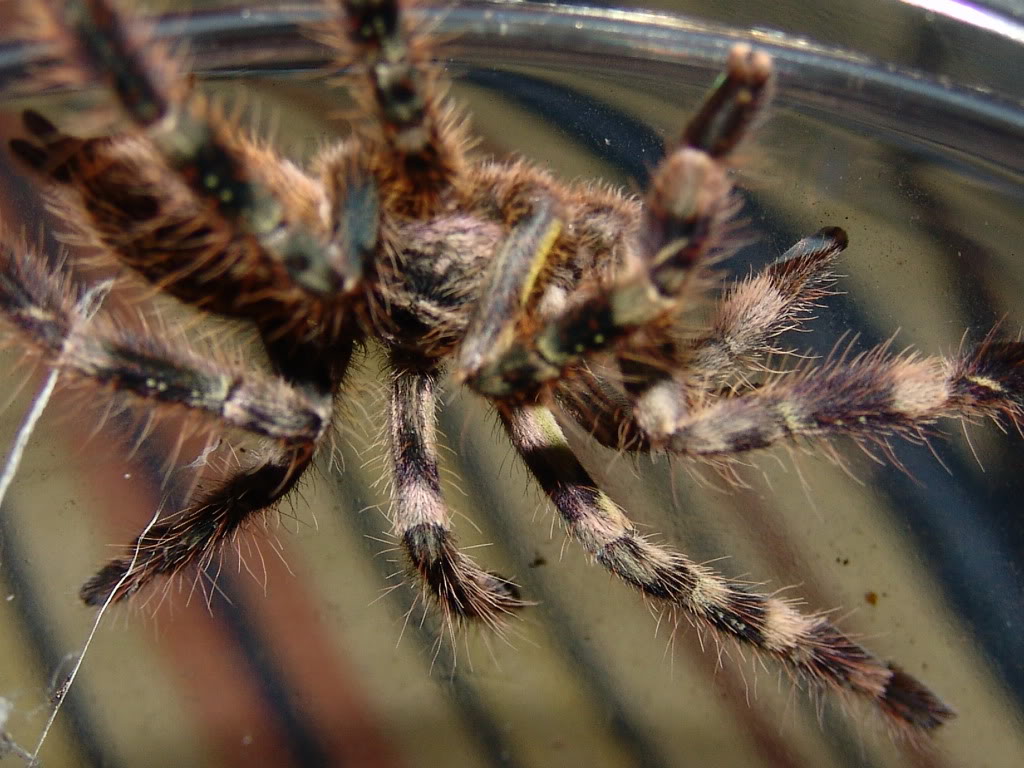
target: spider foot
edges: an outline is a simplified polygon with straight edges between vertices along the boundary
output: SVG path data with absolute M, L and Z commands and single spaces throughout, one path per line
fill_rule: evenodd
M 446 618 L 479 621 L 491 626 L 497 626 L 502 620 L 529 604 L 521 599 L 518 587 L 500 575 L 482 569 L 470 558 L 458 550 L 449 532 L 438 524 L 421 524 L 407 530 L 403 536 L 403 543 L 412 566 Z

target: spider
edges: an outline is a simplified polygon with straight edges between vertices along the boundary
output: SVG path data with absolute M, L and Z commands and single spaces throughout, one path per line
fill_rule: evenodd
M 731 49 L 723 75 L 657 166 L 642 197 L 597 184 L 566 184 L 526 160 L 478 160 L 463 112 L 449 100 L 426 33 L 408 20 L 399 0 L 336 0 L 322 34 L 361 111 L 351 136 L 321 152 L 305 170 L 245 134 L 221 109 L 194 90 L 178 59 L 110 0 L 34 0 L 22 12 L 29 35 L 50 45 L 63 64 L 40 75 L 63 85 L 105 83 L 127 128 L 116 135 L 76 139 L 33 110 L 22 114 L 27 138 L 10 141 L 12 154 L 48 182 L 52 202 L 85 252 L 199 312 L 245 321 L 255 328 L 266 356 L 265 368 L 196 352 L 177 334 L 142 335 L 120 329 L 106 313 L 87 310 L 87 291 L 20 243 L 4 238 L 0 307 L 13 334 L 65 382 L 92 385 L 144 408 L 186 412 L 211 431 L 245 436 L 258 448 L 240 457 L 224 480 L 196 491 L 186 505 L 140 534 L 130 554 L 109 562 L 81 588 L 87 605 L 123 600 L 159 580 L 205 564 L 245 525 L 293 491 L 328 435 L 352 360 L 372 342 L 386 350 L 389 390 L 387 439 L 393 488 L 393 530 L 415 579 L 446 619 L 499 626 L 527 604 L 512 581 L 484 569 L 457 547 L 439 478 L 435 409 L 445 375 L 491 402 L 507 436 L 568 529 L 595 561 L 659 606 L 775 659 L 799 679 L 872 702 L 892 725 L 912 735 L 933 730 L 955 714 L 925 685 L 855 642 L 824 616 L 800 612 L 792 601 L 759 592 L 642 535 L 584 469 L 565 437 L 566 422 L 575 422 L 600 444 L 631 453 L 661 452 L 718 465 L 747 452 L 798 440 L 918 438 L 939 418 L 990 418 L 1019 424 L 1024 406 L 1024 344 L 990 337 L 950 358 L 891 353 L 887 347 L 758 378 L 777 336 L 800 326 L 811 306 L 833 292 L 833 264 L 848 243 L 844 231 L 830 226 L 798 242 L 772 264 L 721 291 L 705 327 L 694 332 L 687 312 L 717 285 L 712 267 L 729 252 L 737 206 L 727 164 L 771 102 L 772 59 L 742 44 Z

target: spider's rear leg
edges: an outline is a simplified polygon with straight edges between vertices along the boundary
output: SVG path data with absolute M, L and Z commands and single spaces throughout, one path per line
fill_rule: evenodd
M 258 465 L 242 470 L 209 493 L 190 501 L 187 509 L 155 525 L 137 544 L 139 554 L 114 560 L 83 588 L 82 597 L 91 604 L 101 603 L 113 592 L 116 599 L 126 598 L 160 575 L 171 574 L 210 558 L 248 518 L 282 498 L 302 474 L 327 429 L 333 410 L 333 393 L 320 394 L 222 361 L 201 358 L 185 345 L 168 342 L 166 333 L 143 338 L 116 327 L 102 314 L 93 317 L 80 299 L 85 295 L 59 272 L 52 272 L 35 256 L 4 241 L 0 250 L 0 312 L 29 355 L 60 372 L 61 383 L 106 389 L 109 397 L 121 397 L 160 413 L 179 410 L 197 418 L 200 427 L 226 428 L 255 437 L 262 459 Z M 335 360 L 340 376 L 351 350 L 336 349 Z M 141 321 L 129 325 L 145 326 Z
M 122 317 L 118 324 L 105 315 L 89 316 L 79 303 L 83 294 L 68 278 L 44 265 L 42 258 L 0 236 L 0 313 L 18 336 L 23 350 L 48 366 L 59 370 L 64 384 L 100 387 L 153 408 L 178 408 L 198 417 L 202 423 L 239 430 L 284 446 L 317 443 L 327 426 L 333 410 L 330 395 L 319 395 L 258 372 L 245 370 L 229 361 L 203 357 L 190 348 L 182 331 L 159 327 L 152 336 L 140 335 L 126 328 L 147 328 L 147 321 Z M 338 359 L 345 362 L 347 356 L 339 353 Z M 178 343 L 169 340 L 180 336 Z
M 410 4 L 398 0 L 327 0 L 327 5 L 339 11 L 325 39 L 336 49 L 340 68 L 350 70 L 352 76 L 346 78 L 362 111 L 376 118 L 374 126 L 359 126 L 367 145 L 364 149 L 371 155 L 391 211 L 423 219 L 436 209 L 440 194 L 459 181 L 465 170 L 465 151 L 469 142 L 465 123 L 454 105 L 447 99 L 437 66 L 432 63 L 430 41 L 416 29 L 402 8 Z
M 752 592 L 670 548 L 658 545 L 639 534 L 623 512 L 594 482 L 573 453 L 551 412 L 540 406 L 503 406 L 499 410 L 510 439 L 560 514 L 568 530 L 601 565 L 654 600 L 683 611 L 698 624 L 749 645 L 783 662 L 799 679 L 851 693 L 874 703 L 894 724 L 912 731 L 932 730 L 955 715 L 928 688 L 891 664 L 881 661 L 821 616 L 800 614 L 788 601 Z
M 448 620 L 461 619 L 478 620 L 495 627 L 508 615 L 525 605 L 513 583 L 498 575 L 481 569 L 473 560 L 458 549 L 451 528 L 449 511 L 442 494 L 436 447 L 435 402 L 436 373 L 407 369 L 397 362 L 394 367 L 390 405 L 390 448 L 393 482 L 393 528 L 422 584 Z
M 308 467 L 313 453 L 312 446 L 303 446 L 256 467 L 241 471 L 217 487 L 190 502 L 186 509 L 156 524 L 134 541 L 126 556 L 112 560 L 81 587 L 80 596 L 87 605 L 101 606 L 111 597 L 115 601 L 127 599 L 160 577 L 172 576 L 191 567 L 205 567 L 223 546 L 231 541 L 242 526 L 256 514 L 271 507 L 291 490 Z
M 260 399 L 245 404 L 241 391 L 231 392 L 230 399 L 244 401 L 236 404 L 251 415 L 245 430 L 260 436 L 272 434 L 274 440 L 262 440 L 259 447 L 261 458 L 256 464 L 239 469 L 226 479 L 190 500 L 185 509 L 160 521 L 135 540 L 125 556 L 112 560 L 81 588 L 80 595 L 88 605 L 102 605 L 109 597 L 116 601 L 130 597 L 159 577 L 175 575 L 191 567 L 204 568 L 226 544 L 230 543 L 242 527 L 257 515 L 271 508 L 292 490 L 309 466 L 327 428 L 333 407 L 333 393 L 312 393 L 304 388 L 292 390 L 316 406 L 319 419 L 314 425 L 292 413 L 282 400 Z M 351 341 L 344 349 L 336 349 L 337 382 L 343 377 L 352 352 Z M 150 372 L 150 379 L 159 382 L 159 369 Z M 275 386 L 286 386 L 280 380 Z
M 508 396 L 501 390 L 513 387 L 524 396 L 561 377 L 568 368 L 588 356 L 615 346 L 628 346 L 630 339 L 650 328 L 656 336 L 658 327 L 669 325 L 676 314 L 683 309 L 725 240 L 729 220 L 737 208 L 722 159 L 741 139 L 764 107 L 770 87 L 772 65 L 768 56 L 738 45 L 730 54 L 728 68 L 708 98 L 707 103 L 655 171 L 645 200 L 636 247 L 629 251 L 619 274 L 612 285 L 592 287 L 584 298 L 571 304 L 524 340 L 510 346 L 508 352 L 481 372 L 481 380 L 502 383 L 480 391 L 496 397 Z M 663 371 L 633 366 L 629 376 L 638 382 L 645 377 L 660 382 Z

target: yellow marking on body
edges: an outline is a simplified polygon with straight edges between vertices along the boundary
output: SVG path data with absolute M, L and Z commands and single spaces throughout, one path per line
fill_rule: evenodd
M 653 265 L 659 266 L 672 259 L 678 253 L 690 245 L 690 238 L 682 237 L 671 241 L 660 249 L 655 255 L 652 261 Z
M 1003 393 L 1006 391 L 1003 385 L 991 378 L 983 376 L 972 375 L 966 377 L 969 382 L 985 388 L 997 393 Z
M 553 218 L 541 236 L 534 254 L 529 271 L 523 283 L 520 295 L 520 305 L 525 305 L 558 237 L 562 231 L 562 223 L 560 219 Z
M 782 418 L 786 428 L 791 433 L 796 433 L 802 430 L 805 425 L 800 407 L 796 404 L 791 402 L 782 401 L 777 406 L 776 411 Z

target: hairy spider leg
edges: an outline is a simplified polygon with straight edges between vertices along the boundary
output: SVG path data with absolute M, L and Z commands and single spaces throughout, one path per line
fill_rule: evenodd
M 185 509 L 153 525 L 143 536 L 135 538 L 125 557 L 112 559 L 83 585 L 79 594 L 85 604 L 101 607 L 112 594 L 114 602 L 127 599 L 159 577 L 172 576 L 192 567 L 204 568 L 254 515 L 270 507 L 290 492 L 309 465 L 314 453 L 314 445 L 293 448 L 253 468 L 238 472 L 214 488 L 191 500 Z
M 709 331 L 686 345 L 679 362 L 688 372 L 686 384 L 689 389 L 707 392 L 731 382 L 772 353 L 783 354 L 787 351 L 773 346 L 773 340 L 787 332 L 800 329 L 804 320 L 820 299 L 835 295 L 833 265 L 848 244 L 847 234 L 838 227 L 827 227 L 799 241 L 773 262 L 756 273 L 731 285 L 715 308 Z
M 324 186 L 264 146 L 244 138 L 224 115 L 191 90 L 171 56 L 140 25 L 123 17 L 108 0 L 28 4 L 40 39 L 57 45 L 75 69 L 107 83 L 137 130 L 120 137 L 80 141 L 64 135 L 40 114 L 25 112 L 24 125 L 37 142 L 13 141 L 10 148 L 22 159 L 57 183 L 54 206 L 80 230 L 76 243 L 111 253 L 158 288 L 202 309 L 252 320 L 260 331 L 274 368 L 285 378 L 279 388 L 292 397 L 249 391 L 239 380 L 261 381 L 257 375 L 212 371 L 165 348 L 140 351 L 133 346 L 88 348 L 93 374 L 122 389 L 138 391 L 150 399 L 219 413 L 222 421 L 257 434 L 272 429 L 285 431 L 263 449 L 257 466 L 241 467 L 216 487 L 189 501 L 186 509 L 153 527 L 141 542 L 140 558 L 115 597 L 127 597 L 156 577 L 208 560 L 248 518 L 279 501 L 308 467 L 330 419 L 333 397 L 346 371 L 358 331 L 342 321 L 348 316 L 345 292 L 359 284 L 366 244 L 376 239 L 376 210 L 354 184 L 355 200 L 332 198 L 341 188 Z M 83 588 L 82 597 L 89 603 L 101 603 L 125 574 L 131 559 L 113 560 Z M 305 421 L 311 411 L 318 417 L 315 429 Z
M 670 380 L 647 394 L 652 401 L 656 394 L 674 404 L 659 411 L 668 414 L 689 409 L 696 400 L 705 401 L 721 387 L 743 383 L 746 374 L 769 354 L 787 352 L 774 346 L 772 340 L 784 333 L 798 328 L 819 299 L 834 294 L 832 265 L 848 244 L 845 231 L 831 226 L 797 242 L 779 258 L 755 274 L 734 283 L 717 304 L 708 331 L 697 338 L 674 346 L 668 358 L 672 369 L 686 372 L 681 383 Z M 638 423 L 630 400 L 609 382 L 586 369 L 558 386 L 555 399 L 579 424 L 605 446 L 643 452 L 664 445 L 666 436 L 674 430 L 678 422 L 667 421 Z
M 142 337 L 120 330 L 105 316 L 87 317 L 80 305 L 80 291 L 62 274 L 46 269 L 42 257 L 4 241 L 0 248 L 0 312 L 30 355 L 59 372 L 64 386 L 90 384 L 139 403 L 147 402 L 159 413 L 175 406 L 199 418 L 200 426 L 223 425 L 259 437 L 261 465 L 245 469 L 212 492 L 193 501 L 185 511 L 151 528 L 141 543 L 140 557 L 114 598 L 127 598 L 158 575 L 173 573 L 211 556 L 250 514 L 278 500 L 301 474 L 330 422 L 333 406 L 331 396 L 317 396 L 282 380 L 242 370 L 227 363 L 201 357 L 180 344 L 172 346 L 158 336 Z M 111 562 L 83 588 L 82 597 L 91 605 L 101 605 L 127 571 L 132 559 L 128 557 Z
M 56 205 L 82 230 L 87 244 L 105 246 L 155 285 L 204 309 L 255 321 L 283 373 L 297 380 L 312 374 L 293 348 L 341 333 L 345 298 L 361 284 L 363 251 L 331 217 L 345 208 L 341 200 L 325 207 L 323 185 L 279 157 L 268 146 L 245 139 L 238 128 L 221 110 L 190 89 L 176 61 L 139 23 L 125 18 L 109 0 L 72 0 L 66 3 L 27 3 L 30 12 L 51 22 L 35 27 L 53 35 L 68 60 L 90 76 L 106 83 L 137 130 L 121 137 L 73 142 L 38 114 L 25 113 L 25 126 L 43 146 L 15 139 L 11 149 L 28 164 L 67 184 L 78 194 L 61 194 Z
M 573 453 L 552 413 L 543 406 L 504 405 L 498 409 L 511 441 L 556 508 L 570 534 L 606 569 L 660 604 L 683 611 L 700 628 L 708 628 L 749 645 L 783 662 L 798 679 L 848 692 L 874 703 L 895 725 L 909 731 L 935 729 L 954 714 L 922 684 L 894 666 L 876 658 L 823 617 L 799 613 L 789 601 L 753 592 L 673 549 L 656 544 L 639 534 L 622 509 L 599 489 Z
M 847 360 L 838 359 L 821 366 L 787 373 L 757 388 L 717 399 L 697 408 L 668 436 L 667 449 L 680 454 L 706 457 L 721 456 L 768 447 L 785 439 L 846 436 L 883 445 L 889 436 L 923 437 L 925 428 L 940 418 L 969 418 L 988 417 L 1020 425 L 1024 409 L 1024 343 L 989 339 L 953 358 L 890 355 L 885 345 Z
M 741 44 L 730 49 L 727 65 L 697 114 L 687 123 L 678 146 L 664 159 L 653 175 L 646 198 L 640 232 L 642 244 L 650 265 L 649 279 L 654 289 L 624 286 L 625 301 L 642 307 L 645 299 L 635 293 L 639 290 L 651 298 L 643 316 L 631 321 L 638 326 L 646 325 L 645 332 L 629 334 L 617 350 L 625 388 L 634 402 L 633 415 L 643 430 L 654 438 L 687 412 L 680 386 L 687 374 L 673 364 L 679 348 L 672 331 L 672 320 L 699 288 L 705 268 L 717 258 L 727 235 L 727 226 L 737 210 L 723 161 L 752 130 L 770 100 L 772 88 L 772 63 L 768 55 Z
M 498 575 L 481 569 L 474 560 L 458 550 L 451 528 L 450 514 L 442 493 L 437 455 L 435 413 L 436 372 L 411 370 L 393 362 L 389 428 L 392 481 L 392 508 L 393 528 L 424 588 L 449 622 L 458 619 L 479 620 L 496 629 L 509 614 L 525 605 L 513 583 Z
M 158 334 L 142 336 L 118 327 L 104 314 L 88 319 L 79 307 L 79 290 L 60 273 L 48 271 L 41 256 L 0 239 L 0 311 L 32 356 L 58 371 L 66 384 L 90 383 L 152 404 L 156 409 L 163 405 L 181 406 L 210 424 L 217 423 L 286 445 L 317 442 L 330 420 L 332 405 L 329 399 L 316 396 L 281 379 L 243 369 L 227 362 L 200 356 L 184 344 L 170 344 Z
M 670 152 L 653 174 L 641 218 L 638 247 L 630 253 L 613 285 L 592 289 L 586 298 L 574 303 L 535 332 L 530 339 L 513 345 L 508 352 L 481 372 L 480 381 L 514 384 L 520 397 L 529 397 L 545 384 L 562 377 L 566 370 L 584 358 L 619 344 L 628 352 L 631 344 L 643 346 L 643 330 L 672 322 L 718 249 L 736 205 L 721 157 L 714 154 L 736 145 L 765 102 L 771 78 L 771 58 L 742 44 L 730 52 L 728 67 L 705 106 L 684 133 L 682 143 Z M 630 393 L 642 411 L 645 389 L 671 375 L 662 366 L 639 366 L 627 356 L 627 378 L 632 382 Z M 497 397 L 507 396 L 497 384 L 480 392 Z M 698 145 L 688 145 L 691 133 L 702 142 Z
M 423 218 L 439 212 L 444 194 L 463 180 L 467 171 L 465 153 L 470 143 L 464 118 L 446 96 L 437 67 L 431 63 L 431 42 L 411 21 L 398 0 L 326 0 L 339 11 L 333 26 L 329 28 L 325 40 L 337 50 L 337 65 L 352 72 L 344 78 L 359 106 L 375 119 L 373 126 L 356 126 L 364 139 L 362 151 L 367 153 L 387 209 L 397 215 Z

